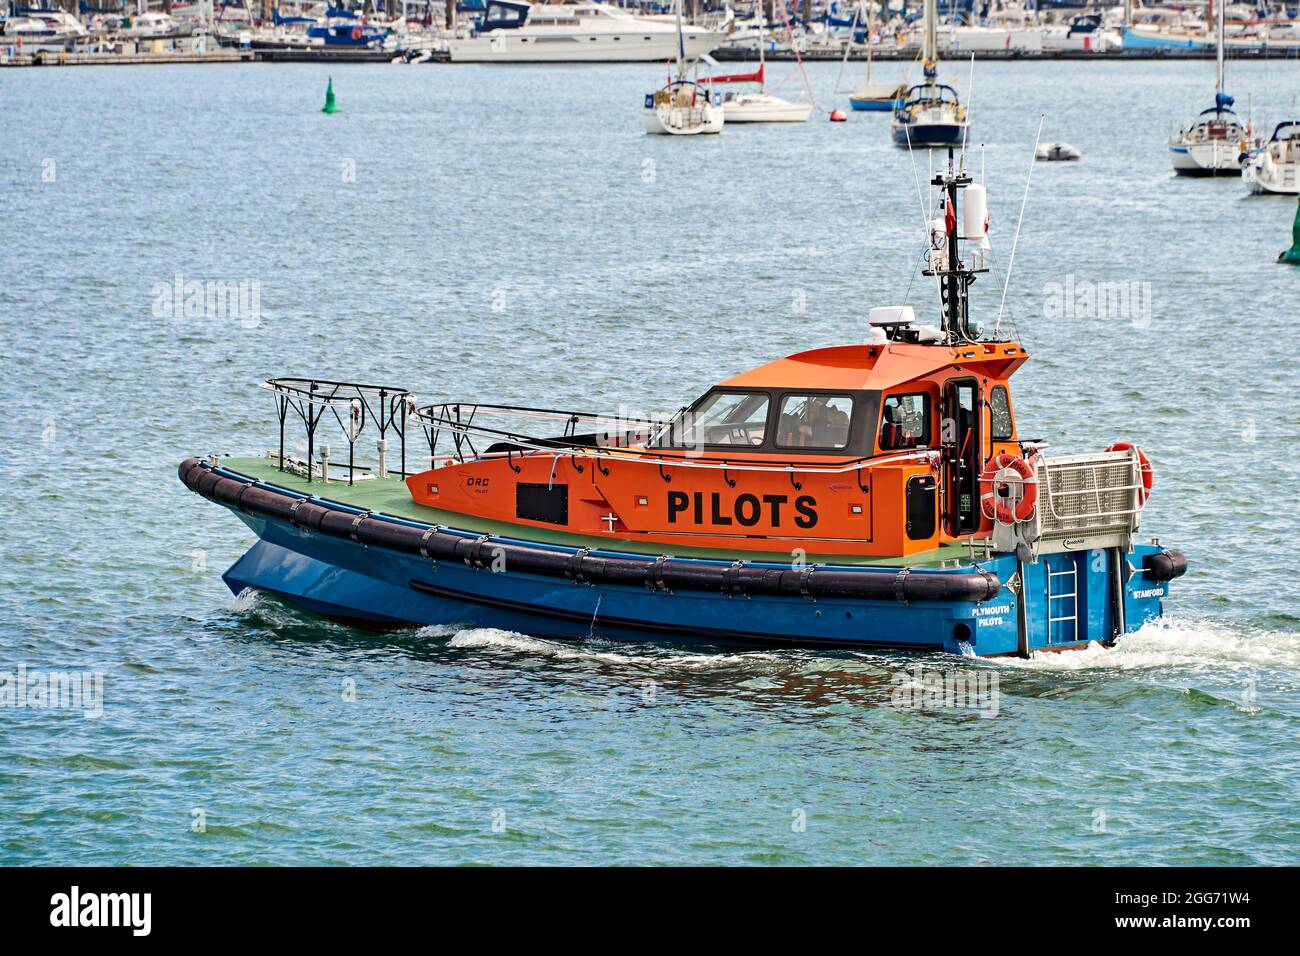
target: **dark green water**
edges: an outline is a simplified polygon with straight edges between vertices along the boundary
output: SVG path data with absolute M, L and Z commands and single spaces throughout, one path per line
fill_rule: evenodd
M 0 668 L 102 672 L 104 713 L 0 706 L 0 863 L 1297 863 L 1300 643 L 1292 522 L 1300 483 L 1292 362 L 1300 273 L 1272 262 L 1289 241 L 1294 202 L 1245 198 L 1241 183 L 1174 180 L 1163 147 L 1171 125 L 1211 97 L 1212 64 L 980 64 L 974 94 L 975 141 L 985 143 L 996 272 L 975 287 L 977 315 L 994 319 L 1039 113 L 1047 112 L 1045 137 L 1078 144 L 1085 160 L 1036 169 L 1007 309 L 1033 359 L 1015 379 L 1021 430 L 1073 452 L 1132 438 L 1149 450 L 1159 473 L 1143 531 L 1188 552 L 1193 571 L 1174 585 L 1168 624 L 1127 637 L 1117 648 L 1020 663 L 853 653 L 765 652 L 545 641 L 499 631 L 431 629 L 374 637 L 224 589 L 218 576 L 252 541 L 242 524 L 177 483 L 174 466 L 188 454 L 262 452 L 273 443 L 272 404 L 256 383 L 277 373 L 394 382 L 421 396 L 655 413 L 673 409 L 722 377 L 805 347 L 861 340 L 869 306 L 933 300 L 915 269 L 922 245 L 914 169 L 876 116 L 783 129 L 731 128 L 706 141 L 642 136 L 639 107 L 659 68 L 335 67 L 340 115 L 321 116 L 325 70 L 294 66 L 0 70 L 0 355 L 7 396 L 0 441 Z M 157 315 L 155 286 L 176 278 L 259 283 L 258 321 Z M 1231 88 L 1262 125 L 1300 111 L 1300 70 L 1276 62 L 1230 66 Z M 914 669 L 997 677 L 995 709 L 897 706 Z M 1049 300 L 1071 281 L 1138 283 L 1149 306 L 1124 315 L 1056 315 Z M 812 78 L 828 105 L 836 67 L 818 66 Z

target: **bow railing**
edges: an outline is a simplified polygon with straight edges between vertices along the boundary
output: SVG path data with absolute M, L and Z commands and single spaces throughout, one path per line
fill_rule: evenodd
M 338 428 L 330 434 L 341 434 L 348 447 L 347 473 L 349 485 L 361 478 L 388 475 L 388 438 L 392 433 L 399 441 L 400 475 L 406 476 L 406 435 L 409 420 L 415 409 L 415 397 L 404 388 L 306 378 L 272 378 L 260 385 L 274 394 L 279 425 L 278 470 L 299 473 L 310 483 L 313 479 L 319 454 L 319 475 L 329 481 L 330 449 L 328 442 L 318 441 L 320 425 L 332 421 Z M 291 411 L 303 425 L 306 457 L 302 460 L 286 452 L 286 433 Z M 378 456 L 375 468 L 357 462 L 357 444 L 368 429 L 377 433 L 376 449 Z
M 597 459 L 597 469 L 604 472 L 603 463 L 637 460 L 663 467 L 677 467 L 796 474 L 838 474 L 911 461 L 939 462 L 940 450 L 917 448 L 891 455 L 858 457 L 829 462 L 751 457 L 741 449 L 739 457 L 727 457 L 716 448 L 656 446 L 656 441 L 671 427 L 671 422 L 547 409 L 471 403 L 446 403 L 421 407 L 411 416 L 425 431 L 432 466 L 497 456 L 507 458 L 530 453 L 557 453 L 576 458 Z M 545 437 L 528 434 L 501 420 L 555 421 L 561 434 Z M 591 427 L 593 431 L 579 431 L 579 425 Z

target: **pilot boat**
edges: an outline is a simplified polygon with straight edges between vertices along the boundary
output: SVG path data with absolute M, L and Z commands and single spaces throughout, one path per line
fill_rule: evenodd
M 969 314 L 969 285 L 985 268 L 980 247 L 963 259 L 961 242 L 987 239 L 984 190 L 951 165 L 946 169 L 931 182 L 942 193 L 941 215 L 931 224 L 925 271 L 942 289 L 935 320 L 923 324 L 909 305 L 871 309 L 866 341 L 801 351 L 726 379 L 665 421 L 462 401 L 421 405 L 406 388 L 306 379 L 270 379 L 280 442 L 263 457 L 186 459 L 178 471 L 187 488 L 231 510 L 259 539 L 223 576 L 232 592 L 256 589 L 344 622 L 375 629 L 434 624 L 495 627 L 542 636 L 839 648 L 896 648 L 984 656 L 1019 655 L 1104 644 L 1161 616 L 1170 582 L 1187 568 L 1183 554 L 1136 538 L 1155 475 L 1143 450 L 1124 441 L 1098 453 L 1049 457 L 1044 442 L 1023 438 L 1014 411 L 1011 377 L 1029 358 L 1022 343 L 983 330 Z

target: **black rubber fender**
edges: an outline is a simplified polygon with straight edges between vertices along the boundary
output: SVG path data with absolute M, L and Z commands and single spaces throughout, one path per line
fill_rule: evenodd
M 221 475 L 197 458 L 183 460 L 177 473 L 184 484 L 201 496 L 244 512 L 289 522 L 305 530 L 433 560 L 457 561 L 491 574 L 493 568 L 568 579 L 576 584 L 600 584 L 645 587 L 653 591 L 711 591 L 741 598 L 750 595 L 780 595 L 819 598 L 884 600 L 900 602 L 983 602 L 996 597 L 1003 585 L 996 575 L 982 569 L 960 572 L 915 571 L 901 568 L 852 570 L 817 566 L 774 568 L 688 557 L 636 558 L 601 555 L 513 543 L 489 536 L 469 537 L 430 525 L 418 526 L 355 512 L 320 499 L 309 499 L 254 483 Z M 1184 572 L 1187 563 L 1179 551 L 1148 557 L 1166 559 L 1172 577 Z
M 1186 574 L 1188 564 L 1186 556 L 1180 551 L 1174 550 L 1165 550 L 1158 553 L 1144 556 L 1143 563 L 1143 570 L 1145 577 L 1154 582 L 1161 583 L 1169 581 Z

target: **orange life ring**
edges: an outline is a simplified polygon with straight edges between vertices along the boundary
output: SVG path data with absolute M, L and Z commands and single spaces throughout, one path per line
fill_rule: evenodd
M 1107 448 L 1106 452 L 1136 450 L 1140 464 L 1141 486 L 1138 492 L 1138 507 L 1144 507 L 1151 494 L 1155 477 L 1154 470 L 1147 456 L 1140 447 L 1126 441 L 1114 442 Z
M 1038 493 L 1037 480 L 1034 468 L 1023 459 L 1008 453 L 1001 453 L 988 462 L 980 478 L 981 508 L 984 515 L 1005 524 L 1028 520 L 1035 512 Z M 1012 479 L 999 479 L 998 475 L 1006 469 L 1010 469 L 1020 476 L 1019 483 L 1022 489 L 1021 497 L 1014 509 L 1008 506 L 1004 489 Z
M 351 38 L 355 41 L 361 39 L 363 31 L 360 27 L 353 27 L 351 33 Z

